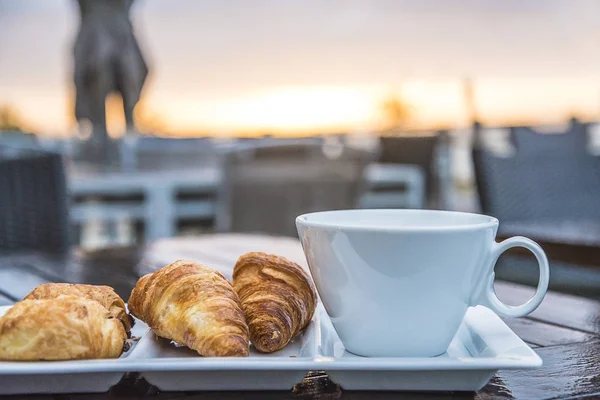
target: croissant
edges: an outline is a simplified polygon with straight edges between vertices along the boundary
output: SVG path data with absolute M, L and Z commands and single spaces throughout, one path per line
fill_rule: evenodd
M 147 323 L 157 335 L 187 346 L 203 356 L 249 356 L 248 329 L 238 298 L 231 285 L 222 274 L 193 261 L 179 260 L 151 274 L 146 275 L 139 280 L 133 290 L 129 300 L 129 307 L 132 314 Z
M 23 299 L 52 299 L 62 295 L 72 295 L 96 301 L 106 308 L 112 316 L 120 320 L 129 336 L 134 322 L 133 318 L 127 313 L 124 301 L 115 293 L 114 289 L 108 286 L 102 286 L 82 284 L 54 283 L 47 283 L 38 286 Z
M 317 302 L 317 295 L 310 277 L 299 265 L 282 257 L 255 252 L 242 255 L 236 263 L 233 273 L 233 286 L 239 297 L 249 326 L 251 343 L 261 352 L 274 352 L 286 346 L 289 341 L 309 324 L 313 316 Z
M 125 330 L 122 324 L 97 302 L 80 297 L 65 295 L 53 299 L 35 300 L 23 300 L 13 305 L 0 320 L 0 360 L 20 361 L 118 358 L 122 352 L 126 338 Z

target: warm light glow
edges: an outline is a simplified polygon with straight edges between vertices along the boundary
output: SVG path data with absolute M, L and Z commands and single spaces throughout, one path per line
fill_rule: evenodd
M 466 126 L 469 122 L 460 80 L 409 80 L 394 88 L 381 85 L 315 86 L 294 86 L 278 87 L 227 97 L 198 96 L 156 91 L 149 91 L 137 115 L 144 115 L 144 129 L 158 133 L 180 136 L 207 135 L 219 136 L 268 134 L 281 135 L 307 135 L 336 132 L 373 131 L 386 127 L 383 105 L 386 99 L 397 98 L 408 106 L 408 115 L 404 127 L 408 129 L 431 129 Z M 500 80 L 480 80 L 475 87 L 474 96 L 479 115 L 484 122 L 494 125 L 511 124 L 553 124 L 566 120 L 574 113 L 582 119 L 593 119 L 598 109 L 598 97 L 589 89 L 591 78 L 546 81 L 530 79 L 504 81 Z M 73 120 L 69 115 L 72 105 L 68 92 L 59 98 L 23 91 L 13 98 L 15 107 L 26 123 L 39 133 L 54 135 L 72 132 Z M 123 133 L 125 127 L 120 99 L 110 98 L 107 102 L 108 126 L 111 136 L 118 137 Z
M 206 130 L 245 132 L 312 133 L 327 131 L 346 130 L 352 127 L 371 127 L 377 122 L 377 91 L 367 87 L 281 87 L 233 98 L 217 99 L 213 101 L 199 101 L 193 98 L 180 98 L 167 102 L 149 101 L 148 107 L 159 111 L 162 118 L 174 131 L 190 131 L 201 127 Z
M 407 125 L 413 128 L 426 128 L 438 126 L 459 126 L 466 123 L 466 111 L 462 96 L 461 82 L 456 80 L 452 81 L 431 81 L 413 80 L 402 85 L 401 98 L 405 100 L 411 108 L 410 118 Z
M 584 120 L 596 120 L 600 111 L 600 91 L 599 58 L 593 56 L 597 45 L 596 3 L 584 2 L 405 2 L 352 2 L 341 9 L 326 2 L 230 2 L 182 0 L 175 2 L 148 0 L 132 8 L 136 36 L 151 68 L 136 114 L 141 131 L 174 136 L 213 135 L 303 135 L 334 132 L 372 131 L 393 126 L 411 129 L 464 128 L 470 123 L 464 85 L 468 78 L 472 84 L 473 112 L 487 125 L 529 124 L 533 125 L 554 124 L 575 115 Z M 68 0 L 54 1 L 13 1 L 0 12 L 0 23 L 10 35 L 0 35 L 0 105 L 16 110 L 25 129 L 49 136 L 65 136 L 74 134 L 73 77 L 73 47 L 79 24 L 77 8 Z M 108 128 L 111 136 L 120 136 L 125 126 L 119 101 L 108 101 Z M 396 113 L 384 104 L 397 104 Z

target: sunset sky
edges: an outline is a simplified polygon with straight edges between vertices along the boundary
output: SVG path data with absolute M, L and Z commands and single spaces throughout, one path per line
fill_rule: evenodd
M 143 108 L 173 133 L 211 132 L 217 134 L 269 131 L 287 134 L 327 131 L 378 129 L 381 125 L 381 103 L 392 95 L 403 99 L 411 108 L 408 126 L 416 128 L 463 125 L 468 121 L 462 86 L 464 77 L 472 78 L 477 109 L 482 119 L 492 125 L 514 122 L 555 123 L 573 114 L 594 119 L 600 112 L 600 2 L 593 0 L 502 0 L 411 0 L 350 0 L 342 1 L 310 0 L 199 0 L 138 0 L 134 6 L 133 17 L 136 31 L 152 70 L 146 87 Z M 71 47 L 77 27 L 77 10 L 74 0 L 0 0 L 0 105 L 13 105 L 32 129 L 47 135 L 64 135 L 72 131 L 71 76 Z

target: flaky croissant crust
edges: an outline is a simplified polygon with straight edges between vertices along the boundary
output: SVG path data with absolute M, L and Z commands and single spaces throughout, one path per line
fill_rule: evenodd
M 63 360 L 117 358 L 122 352 L 126 338 L 125 330 L 121 322 L 112 316 L 105 308 L 95 301 L 76 296 L 64 295 L 51 299 L 37 300 L 33 299 L 21 301 L 15 304 L 0 319 L 0 360 L 23 361 L 50 360 Z
M 121 297 L 117 295 L 112 287 L 100 285 L 77 284 L 61 283 L 47 283 L 38 286 L 23 299 L 52 299 L 62 295 L 72 295 L 96 301 L 108 310 L 110 314 L 122 322 L 127 333 L 129 334 L 134 322 L 133 318 L 127 313 L 125 304 Z
M 231 285 L 222 274 L 193 261 L 179 260 L 153 273 L 142 277 L 135 286 L 129 300 L 129 308 L 133 315 L 147 323 L 158 335 L 187 346 L 204 356 L 249 356 L 248 329 L 238 298 Z
M 287 345 L 289 341 L 309 324 L 314 314 L 317 302 L 317 294 L 311 279 L 305 270 L 295 263 L 283 257 L 257 252 L 241 255 L 234 268 L 233 275 L 233 286 L 240 299 L 250 331 L 250 339 L 253 345 L 261 352 L 272 352 L 280 349 Z

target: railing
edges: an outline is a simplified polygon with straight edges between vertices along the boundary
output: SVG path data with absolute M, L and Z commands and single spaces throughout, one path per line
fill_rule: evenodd
M 221 180 L 221 172 L 215 167 L 208 166 L 194 170 L 161 172 L 113 173 L 90 175 L 76 175 L 70 178 L 69 187 L 72 201 L 71 210 L 71 220 L 73 224 L 81 226 L 84 230 L 83 237 L 91 229 L 102 229 L 103 225 L 125 221 L 129 224 L 142 222 L 144 227 L 144 240 L 152 240 L 177 235 L 177 223 L 188 220 L 205 220 L 210 224 L 215 215 L 216 193 Z M 419 167 L 410 165 L 384 165 L 372 164 L 366 170 L 367 191 L 359 201 L 359 208 L 422 208 L 424 203 L 425 176 Z

